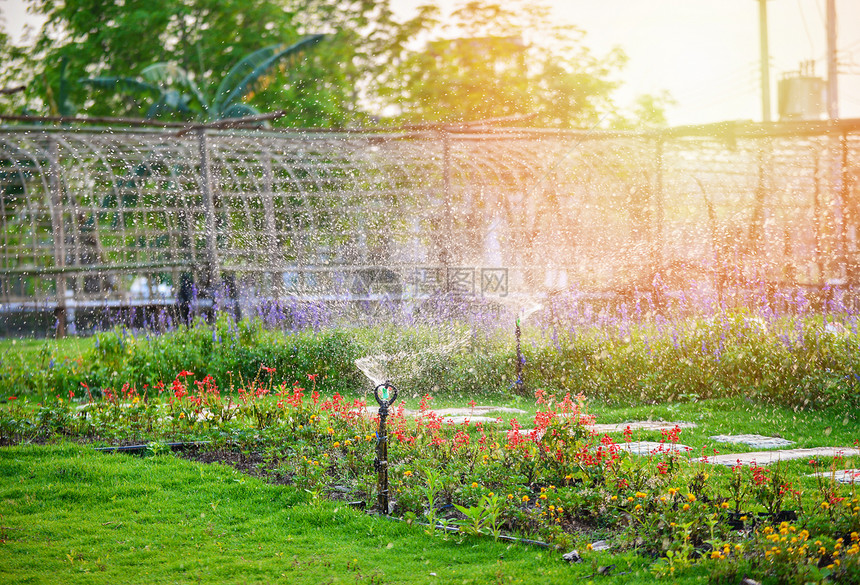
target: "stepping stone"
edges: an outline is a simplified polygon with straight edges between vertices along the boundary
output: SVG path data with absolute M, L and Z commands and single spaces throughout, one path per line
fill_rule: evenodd
M 497 418 L 482 416 L 467 416 L 460 415 L 456 416 L 446 416 L 441 419 L 444 424 L 460 425 L 467 421 L 471 424 L 481 423 L 486 424 L 495 424 L 499 422 Z
M 660 431 L 666 430 L 669 431 L 673 430 L 676 426 L 682 429 L 687 428 L 695 428 L 697 424 L 688 422 L 662 421 L 634 421 L 630 422 L 611 424 L 600 424 L 586 425 L 597 434 L 619 433 L 623 433 L 629 426 L 631 430 Z M 520 429 L 520 435 L 527 435 L 531 433 L 533 429 Z M 660 442 L 654 442 L 653 445 L 660 445 Z M 570 415 L 559 415 L 563 417 Z M 640 442 L 644 444 L 650 442 Z
M 703 462 L 728 466 L 756 464 L 760 466 L 768 465 L 780 461 L 805 458 L 845 456 L 860 456 L 860 449 L 839 447 L 821 447 L 819 448 L 791 449 L 785 450 L 762 451 L 734 454 L 721 454 L 693 460 L 695 462 Z
M 457 424 L 461 424 L 466 419 L 474 423 L 478 422 L 493 423 L 497 422 L 497 417 L 489 417 L 484 415 L 493 413 L 510 414 L 525 414 L 525 411 L 518 409 L 505 407 L 485 406 L 475 406 L 474 408 L 470 407 L 457 408 L 437 409 L 428 410 L 427 413 L 431 412 L 448 422 L 449 420 Z M 357 411 L 362 416 L 372 417 L 378 414 L 379 410 L 379 405 L 369 405 Z M 405 417 L 416 418 L 423 414 L 418 410 L 404 409 L 403 413 Z M 389 414 L 399 407 L 395 405 L 389 409 Z
M 794 441 L 784 439 L 775 437 L 770 437 L 754 434 L 743 434 L 741 435 L 721 435 L 711 436 L 710 438 L 719 442 L 730 443 L 738 443 L 745 444 L 753 448 L 760 449 L 774 449 L 793 445 Z
M 643 455 L 660 454 L 672 452 L 681 453 L 685 454 L 693 450 L 693 448 L 685 445 L 674 443 L 664 443 L 649 441 L 636 441 L 627 443 L 617 443 L 620 449 L 636 455 Z
M 847 469 L 843 470 L 838 470 L 834 472 L 822 472 L 811 474 L 809 474 L 809 477 L 831 477 L 837 482 L 849 484 L 860 484 L 860 469 Z
M 481 406 L 477 405 L 474 407 L 452 408 L 444 409 L 432 409 L 439 417 L 456 416 L 465 416 L 495 413 L 518 414 L 526 414 L 526 411 L 514 408 L 489 406 Z
M 633 431 L 639 430 L 652 431 L 670 431 L 677 427 L 683 429 L 692 428 L 696 428 L 696 424 L 691 422 L 657 421 L 635 421 L 612 424 L 598 424 L 590 425 L 598 434 L 613 433 L 623 433 L 628 427 Z

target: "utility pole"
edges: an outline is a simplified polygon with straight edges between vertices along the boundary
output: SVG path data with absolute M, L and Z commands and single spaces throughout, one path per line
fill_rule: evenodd
M 759 4 L 760 36 L 761 81 L 762 99 L 762 118 L 764 123 L 771 122 L 771 105 L 770 90 L 769 67 L 769 50 L 766 0 L 757 0 Z
M 827 49 L 827 68 L 828 72 L 827 85 L 827 108 L 828 118 L 832 120 L 839 118 L 838 104 L 837 41 L 836 43 L 837 31 L 835 0 L 827 0 L 826 5 Z

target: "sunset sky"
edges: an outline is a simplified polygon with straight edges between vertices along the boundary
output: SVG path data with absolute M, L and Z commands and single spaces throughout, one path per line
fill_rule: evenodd
M 758 0 L 552 0 L 547 3 L 552 5 L 560 20 L 573 24 L 586 31 L 585 43 L 598 56 L 619 45 L 630 59 L 621 77 L 624 85 L 615 96 L 621 107 L 629 106 L 637 95 L 667 90 L 678 103 L 669 110 L 670 124 L 692 124 L 739 119 L 762 120 L 759 63 L 759 17 Z M 776 82 L 784 73 L 797 70 L 801 61 L 815 59 L 815 74 L 826 78 L 825 0 L 769 0 L 768 7 L 773 116 L 776 120 Z M 860 117 L 860 0 L 837 0 L 838 33 L 837 38 L 840 59 L 839 106 L 841 118 Z M 15 34 L 28 21 L 23 9 L 23 0 L 0 0 L 7 28 Z M 428 0 L 392 0 L 392 6 L 399 15 L 406 17 L 420 4 L 427 4 Z M 453 0 L 436 0 L 444 13 L 457 3 Z
M 624 85 L 617 95 L 619 105 L 628 105 L 636 95 L 668 90 L 678 104 L 669 111 L 670 124 L 693 124 L 738 119 L 761 120 L 759 9 L 757 0 L 549 0 L 559 18 L 586 31 L 585 43 L 599 56 L 619 45 L 628 54 L 629 62 L 621 77 Z M 769 40 L 771 60 L 772 112 L 776 120 L 776 82 L 785 72 L 798 70 L 800 61 L 816 59 L 815 75 L 826 77 L 826 51 L 825 0 L 770 0 L 768 4 Z M 840 117 L 860 117 L 860 0 L 837 0 L 838 44 L 840 51 Z M 417 5 L 429 3 L 422 0 L 391 0 L 395 10 L 407 16 Z M 451 0 L 432 2 L 446 11 L 457 3 Z

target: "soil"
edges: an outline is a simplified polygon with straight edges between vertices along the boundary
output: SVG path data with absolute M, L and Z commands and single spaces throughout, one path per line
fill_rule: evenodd
M 176 455 L 184 459 L 208 464 L 219 463 L 230 466 L 245 474 L 262 479 L 268 483 L 288 485 L 293 483 L 291 476 L 266 469 L 265 463 L 262 454 L 255 452 L 246 453 L 225 448 L 209 449 L 193 446 L 193 447 L 177 450 Z

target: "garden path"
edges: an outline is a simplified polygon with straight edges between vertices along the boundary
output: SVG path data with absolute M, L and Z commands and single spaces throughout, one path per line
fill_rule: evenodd
M 696 458 L 691 461 L 728 466 L 753 464 L 763 466 L 777 462 L 803 458 L 847 456 L 860 456 L 860 449 L 845 447 L 828 447 L 784 449 L 795 443 L 782 438 L 751 434 L 735 435 L 716 435 L 711 437 L 714 441 L 736 444 L 745 444 L 755 449 L 768 449 L 768 451 L 756 451 L 744 453 L 728 453 Z M 434 409 L 427 411 L 451 424 L 462 424 L 467 420 L 471 423 L 496 423 L 504 415 L 521 415 L 527 412 L 514 408 L 477 405 L 463 408 Z M 632 431 L 671 431 L 677 428 L 696 428 L 696 423 L 681 421 L 660 421 L 633 421 L 609 424 L 595 424 L 589 425 L 596 434 L 622 433 L 628 429 Z M 688 453 L 695 450 L 690 446 L 675 443 L 648 441 L 619 442 L 620 449 L 639 455 L 645 455 L 666 452 Z M 856 469 L 836 470 L 834 479 L 847 483 L 860 482 L 860 470 Z M 368 405 L 363 411 L 364 415 L 370 417 L 378 414 L 378 407 Z M 413 419 L 423 413 L 418 410 L 403 409 L 403 414 Z M 525 435 L 532 433 L 532 429 L 520 429 L 519 433 Z

